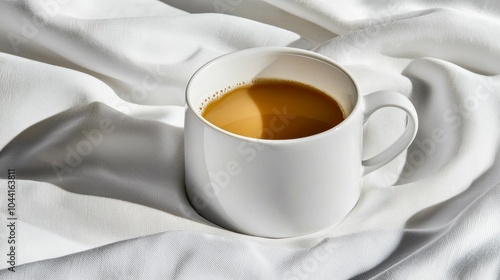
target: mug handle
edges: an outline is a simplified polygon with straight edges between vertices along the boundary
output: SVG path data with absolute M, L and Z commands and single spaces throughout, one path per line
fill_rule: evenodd
M 407 127 L 401 136 L 390 146 L 380 153 L 366 160 L 362 160 L 362 173 L 365 175 L 383 166 L 392 160 L 406 149 L 407 149 L 414 139 L 418 129 L 418 118 L 415 108 L 408 98 L 400 93 L 392 91 L 379 91 L 367 95 L 363 97 L 365 106 L 364 109 L 364 123 L 377 110 L 384 107 L 395 107 L 401 109 L 407 113 Z

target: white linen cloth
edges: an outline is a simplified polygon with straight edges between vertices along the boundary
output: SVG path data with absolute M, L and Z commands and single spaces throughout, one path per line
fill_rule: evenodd
M 0 269 L 0 279 L 453 279 L 500 279 L 500 38 L 500 1 L 395 1 L 255 0 L 163 0 L 78 0 L 0 1 Z M 323 231 L 295 238 L 269 239 L 246 236 L 219 228 L 199 217 L 192 209 L 185 196 L 183 184 L 183 136 L 184 90 L 190 76 L 207 61 L 230 51 L 261 46 L 288 46 L 313 50 L 332 58 L 347 68 L 357 80 L 364 95 L 384 88 L 398 91 L 409 97 L 418 110 L 420 129 L 413 145 L 394 161 L 364 178 L 361 198 L 352 212 L 341 222 Z M 364 156 L 373 155 L 391 143 L 405 129 L 404 115 L 397 110 L 385 109 L 375 114 L 365 125 Z M 16 169 L 16 272 L 8 271 L 8 170 Z

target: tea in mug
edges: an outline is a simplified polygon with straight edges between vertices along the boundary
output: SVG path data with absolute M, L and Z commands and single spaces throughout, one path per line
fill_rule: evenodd
M 344 120 L 346 116 L 345 112 L 336 100 L 324 92 L 309 85 L 294 81 L 271 79 L 261 79 L 231 89 L 217 98 L 210 101 L 203 110 L 202 115 L 207 121 L 224 130 L 243 136 L 262 139 L 272 139 L 276 140 L 302 138 L 323 132 L 332 128 Z

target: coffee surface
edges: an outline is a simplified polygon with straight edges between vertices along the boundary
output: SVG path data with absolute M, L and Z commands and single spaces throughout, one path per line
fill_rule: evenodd
M 244 136 L 262 139 L 292 139 L 310 136 L 327 130 L 335 126 L 345 119 L 344 113 L 337 101 L 325 93 L 311 86 L 293 81 L 268 79 L 264 80 L 257 80 L 252 83 L 233 88 L 216 99 L 210 101 L 202 112 L 202 116 L 211 123 L 227 131 Z

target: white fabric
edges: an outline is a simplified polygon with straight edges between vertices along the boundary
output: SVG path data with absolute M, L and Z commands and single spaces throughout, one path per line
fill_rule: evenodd
M 500 1 L 383 1 L 222 0 L 203 1 L 189 0 L 119 0 L 44 1 L 0 1 L 0 259 L 1 279 L 427 279 L 500 279 L 500 39 Z M 385 167 L 365 177 L 360 202 L 343 222 L 315 234 L 285 239 L 269 239 L 246 236 L 222 229 L 200 218 L 188 204 L 183 187 L 183 136 L 184 88 L 190 76 L 206 61 L 230 51 L 259 46 L 288 46 L 310 49 L 331 57 L 352 72 L 364 94 L 381 89 L 398 90 L 410 98 L 418 110 L 420 126 L 416 140 L 409 150 Z M 365 157 L 373 155 L 391 143 L 404 130 L 405 118 L 400 111 L 385 109 L 375 114 L 365 125 Z M 16 169 L 16 273 L 8 270 L 7 169 Z

